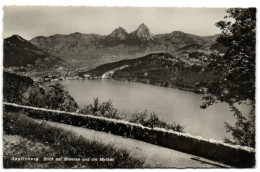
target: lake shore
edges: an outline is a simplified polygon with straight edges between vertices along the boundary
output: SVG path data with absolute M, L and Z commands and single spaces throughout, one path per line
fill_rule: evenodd
M 235 119 L 227 104 L 219 103 L 207 109 L 201 109 L 200 106 L 203 102 L 202 99 L 203 95 L 181 90 L 180 89 L 157 86 L 149 84 L 143 84 L 139 82 L 120 81 L 113 79 L 96 79 L 94 80 L 64 80 L 63 83 L 67 88 L 69 93 L 75 100 L 79 106 L 83 106 L 92 103 L 94 99 L 98 97 L 101 102 L 106 102 L 110 99 L 115 107 L 121 112 L 130 115 L 136 111 L 141 111 L 148 110 L 148 112 L 155 112 L 159 118 L 168 123 L 175 122 L 185 127 L 185 132 L 188 132 L 194 135 L 202 136 L 206 138 L 211 138 L 221 140 L 229 134 L 225 132 L 224 122 L 234 123 Z

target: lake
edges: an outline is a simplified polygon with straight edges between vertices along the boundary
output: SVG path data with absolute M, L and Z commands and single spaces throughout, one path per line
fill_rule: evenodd
M 62 82 L 67 88 L 70 94 L 81 107 L 88 104 L 93 103 L 95 97 L 99 98 L 100 102 L 107 101 L 111 99 L 115 108 L 119 109 L 119 111 L 128 115 L 129 117 L 133 112 L 146 110 L 149 112 L 154 112 L 164 121 L 170 124 L 174 122 L 183 126 L 185 126 L 184 131 L 196 136 L 201 136 L 204 138 L 209 138 L 219 140 L 223 140 L 224 137 L 230 137 L 230 134 L 227 134 L 224 126 L 224 122 L 234 124 L 235 118 L 230 110 L 228 105 L 224 103 L 218 103 L 206 109 L 200 109 L 200 105 L 203 103 L 202 99 L 203 95 L 197 94 L 190 92 L 172 88 L 168 88 L 132 82 L 125 82 L 105 79 L 101 80 L 65 80 Z M 249 111 L 251 107 L 243 105 L 239 108 L 245 112 Z

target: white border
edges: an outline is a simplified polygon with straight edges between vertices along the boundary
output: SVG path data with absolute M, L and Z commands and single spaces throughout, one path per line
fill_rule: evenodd
M 77 5 L 99 6 L 143 6 L 150 7 L 154 6 L 154 7 L 158 6 L 163 7 L 169 6 L 182 7 L 192 6 L 193 7 L 245 7 L 255 6 L 257 0 L 217 0 L 219 1 L 211 0 L 72 0 L 43 0 L 36 0 L 38 1 L 32 0 L 2 0 L 4 5 L 60 5 L 64 6 L 68 5 L 79 6 Z
M 1 40 L 3 36 L 2 34 L 3 24 L 3 5 L 41 5 L 62 6 L 66 6 L 70 5 L 75 6 L 83 6 L 81 5 L 90 6 L 128 6 L 137 7 L 135 6 L 142 7 L 167 7 L 171 6 L 176 7 L 246 7 L 257 7 L 258 9 L 260 3 L 256 4 L 258 0 L 1 0 L 0 3 L 1 5 L 0 16 L 2 23 L 0 27 L 1 33 L 0 31 Z M 257 63 L 257 67 L 256 71 L 257 75 L 256 79 L 256 89 L 259 88 L 259 83 L 260 83 L 258 78 L 259 74 L 259 56 L 258 50 L 260 50 L 259 43 L 258 44 L 259 36 L 259 24 L 258 19 L 257 21 Z M 259 160 L 258 156 L 259 152 L 259 144 L 257 144 L 256 151 L 257 156 L 257 160 L 256 169 L 245 169 L 248 171 L 254 171 L 258 169 L 260 165 L 258 161 Z M 1 56 L 0 66 L 0 70 L 3 71 L 2 67 L 3 65 L 2 56 L 3 58 L 3 48 L 1 48 L 0 54 Z M 259 104 L 257 100 L 256 108 L 257 116 L 256 114 L 257 125 L 259 122 L 260 117 L 258 117 L 259 113 L 258 114 Z M 4 169 L 3 168 L 2 161 L 2 146 L 1 144 L 0 153 L 0 164 L 1 162 L 0 168 Z M 0 97 L 2 101 L 2 72 L 0 78 L 0 83 L 1 81 L 0 88 L 1 92 Z M 2 144 L 2 119 L 1 117 L 0 131 L 1 130 L 0 141 Z M 260 94 L 257 89 L 256 92 L 256 97 L 258 101 Z M 259 143 L 259 132 L 257 132 L 257 143 Z M 0 47 L 4 47 L 3 46 L 3 40 L 0 41 Z M 237 171 L 237 169 L 232 169 L 228 171 Z M 259 18 L 259 10 L 257 14 L 257 19 Z M 141 169 L 144 170 L 155 170 L 153 169 Z M 189 169 L 184 171 L 190 171 L 194 169 Z M 217 168 L 215 171 L 223 170 Z M 199 171 L 204 170 L 208 170 L 206 169 L 199 169 Z M 71 169 L 69 170 L 66 169 L 66 171 L 72 171 Z M 173 170 L 173 169 L 163 169 L 166 170 Z M 18 171 L 16 170 L 7 170 L 10 171 Z M 2 115 L 2 108 L 0 112 Z M 63 168 L 59 170 L 64 170 Z M 154 171 L 161 170 L 158 169 Z M 175 171 L 179 169 L 174 169 Z M 240 170 L 245 170 L 244 168 Z M 41 171 L 40 169 L 36 171 Z M 138 169 L 134 171 L 139 171 Z

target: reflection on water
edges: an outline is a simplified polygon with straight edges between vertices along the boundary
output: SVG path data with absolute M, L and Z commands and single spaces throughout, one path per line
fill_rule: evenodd
M 93 102 L 94 98 L 98 97 L 101 102 L 104 101 L 112 100 L 114 105 L 120 112 L 125 113 L 130 116 L 132 112 L 148 110 L 148 112 L 154 112 L 167 123 L 171 123 L 175 122 L 184 126 L 185 126 L 184 131 L 197 136 L 201 136 L 204 138 L 210 138 L 219 140 L 223 140 L 224 137 L 230 136 L 225 132 L 224 123 L 225 121 L 234 125 L 235 119 L 227 104 L 221 103 L 211 106 L 207 109 L 200 109 L 200 105 L 202 104 L 202 95 L 176 89 L 143 84 L 131 82 L 123 82 L 111 80 L 66 80 L 62 82 L 67 88 L 70 94 L 80 106 L 86 105 Z M 249 106 L 244 106 L 240 108 L 244 111 L 249 111 Z

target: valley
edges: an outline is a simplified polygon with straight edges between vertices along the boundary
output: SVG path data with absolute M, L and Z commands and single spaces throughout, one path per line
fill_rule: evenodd
M 78 83 L 93 82 L 100 82 L 101 79 L 116 80 L 130 86 L 131 84 L 127 81 L 159 86 L 158 91 L 158 95 L 165 97 L 164 91 L 161 87 L 175 88 L 196 93 L 204 94 L 207 90 L 200 85 L 203 83 L 208 83 L 217 81 L 221 75 L 218 75 L 208 67 L 212 51 L 220 55 L 226 48 L 220 45 L 216 46 L 216 40 L 217 36 L 202 37 L 178 31 L 167 34 L 154 35 L 143 23 L 135 31 L 128 33 L 121 27 L 116 28 L 111 34 L 104 36 L 93 34 L 87 34 L 75 33 L 67 35 L 56 35 L 48 37 L 44 37 L 40 36 L 28 41 L 16 35 L 5 40 L 5 76 L 12 72 L 14 76 L 18 74 L 33 79 L 35 89 L 24 92 L 22 97 L 28 95 L 20 100 L 24 104 L 34 104 L 34 98 L 29 96 L 31 94 L 37 94 L 39 106 L 48 106 L 39 104 L 48 94 L 52 94 L 52 87 L 57 83 L 63 83 L 68 90 L 63 93 L 62 101 L 68 110 L 75 111 L 79 103 L 81 109 L 99 95 L 102 99 L 102 89 L 97 84 L 97 90 L 93 89 L 88 85 L 86 89 L 91 91 L 94 95 L 88 93 L 87 97 L 83 96 L 84 102 L 78 101 L 77 91 L 71 88 L 69 80 L 83 80 Z M 165 118 L 173 123 L 176 121 L 186 125 L 187 118 L 184 120 L 175 119 L 173 114 L 169 119 L 170 114 L 169 107 L 165 107 L 168 112 L 162 111 L 158 111 L 158 119 Z M 129 113 L 139 109 L 135 105 L 131 106 L 129 100 L 122 101 L 129 105 L 127 112 L 116 104 L 117 108 L 129 117 Z M 119 97 L 112 95 L 101 101 L 115 100 Z M 209 137 L 214 131 L 205 136 L 201 131 L 204 129 L 198 128 L 199 132 L 192 133 Z M 28 59 L 21 63 L 11 60 L 18 57 L 22 59 Z M 54 86 L 54 91 L 63 90 L 58 86 Z M 149 113 L 157 110 L 149 107 Z M 194 127 L 188 128 L 188 132 L 194 130 Z M 223 48 L 219 50 L 213 48 L 214 46 Z M 25 101 L 23 99 L 29 99 L 32 103 Z M 221 139 L 222 135 L 213 138 Z M 69 98 L 68 102 L 65 101 L 64 97 Z M 12 99 L 16 100 L 15 96 L 11 95 Z M 184 113 L 179 110 L 178 115 Z M 17 48 L 19 51 L 19 56 L 16 52 Z M 78 85 L 76 90 L 82 86 Z M 14 55 L 9 58 L 9 54 Z M 58 61 L 48 61 L 50 59 Z M 120 90 L 122 85 L 116 90 Z M 134 92 L 139 93 L 134 88 Z M 200 109 L 198 105 L 195 109 Z
M 109 80 L 116 80 L 120 83 L 125 83 L 117 88 L 118 91 L 123 88 L 125 84 L 130 86 L 129 81 L 144 84 L 159 86 L 157 94 L 163 97 L 166 96 L 162 87 L 176 88 L 182 90 L 202 94 L 207 93 L 207 89 L 203 87 L 203 83 L 213 83 L 220 79 L 222 76 L 208 66 L 211 59 L 211 53 L 217 53 L 220 57 L 227 48 L 221 45 L 216 42 L 217 35 L 202 37 L 177 31 L 167 34 L 154 35 L 145 24 L 142 24 L 134 31 L 128 34 L 125 29 L 121 27 L 116 28 L 112 33 L 106 36 L 94 34 L 82 34 L 77 32 L 69 35 L 63 35 L 59 34 L 48 37 L 39 36 L 28 41 L 17 35 L 5 39 L 4 49 L 5 59 L 4 63 L 5 79 L 9 72 L 12 79 L 17 74 L 28 78 L 32 78 L 35 86 L 31 86 L 33 89 L 23 93 L 21 100 L 23 104 L 34 104 L 34 98 L 28 95 L 36 93 L 39 105 L 45 107 L 40 102 L 45 97 L 53 94 L 51 90 L 54 88 L 55 93 L 61 89 L 64 96 L 60 98 L 68 110 L 75 111 L 79 103 L 81 109 L 85 105 L 91 103 L 95 97 L 102 97 L 108 93 L 101 92 L 103 88 L 97 85 L 92 89 L 90 84 L 80 90 L 90 90 L 87 97 L 82 95 L 78 90 L 81 87 L 79 83 L 93 83 L 100 82 L 105 83 L 104 79 Z M 181 124 L 185 124 L 189 119 L 181 120 L 180 116 L 175 119 L 173 115 L 180 115 L 184 111 L 179 111 L 175 114 L 170 115 L 170 106 L 163 111 L 158 111 L 159 119 L 164 118 L 172 123 L 177 120 Z M 127 120 L 130 112 L 139 109 L 136 105 L 130 105 L 129 99 L 122 101 L 129 106 L 127 111 L 116 103 L 118 110 L 128 114 Z M 215 133 L 203 134 L 203 128 L 196 129 L 200 131 L 193 133 L 194 127 L 188 127 L 188 132 L 198 135 L 209 137 Z M 102 100 L 106 102 L 111 99 L 116 101 L 121 98 L 115 93 Z M 125 97 L 130 97 L 139 92 L 138 90 L 128 88 L 131 94 Z M 69 84 L 75 82 L 68 80 L 79 80 L 75 90 Z M 17 98 L 11 92 L 10 96 L 4 96 L 8 99 L 16 100 Z M 140 109 L 143 111 L 148 109 L 150 113 L 157 110 L 147 106 L 147 109 Z M 56 86 L 57 83 L 63 83 L 68 90 L 63 90 L 62 86 Z M 214 138 L 220 139 L 225 135 L 223 135 Z M 80 97 L 84 102 L 76 100 Z M 191 106 L 186 103 L 182 106 Z M 145 95 L 145 90 L 138 88 L 142 90 Z M 49 105 L 57 107 L 59 105 Z M 196 109 L 200 109 L 198 104 Z M 105 87 L 109 88 L 109 84 Z M 64 100 L 68 98 L 68 102 Z M 26 101 L 23 99 L 30 99 Z
M 211 52 L 216 52 L 221 55 L 228 49 L 215 41 L 218 35 L 210 36 L 198 36 L 178 31 L 174 31 L 171 33 L 154 35 L 143 22 L 134 32 L 127 33 L 125 29 L 121 27 L 116 28 L 111 34 L 107 35 L 73 33 L 68 35 L 57 34 L 49 37 L 38 36 L 28 41 L 17 35 L 5 39 L 4 49 L 5 59 L 4 61 L 5 71 L 18 73 L 22 75 L 29 76 L 40 82 L 70 79 L 101 78 L 104 73 L 127 64 L 127 67 L 118 70 L 108 77 L 123 81 L 132 81 L 167 87 L 172 87 L 195 92 L 202 92 L 201 88 L 197 88 L 197 84 L 201 82 L 211 82 L 219 76 L 213 76 L 213 72 L 208 70 L 207 67 Z

